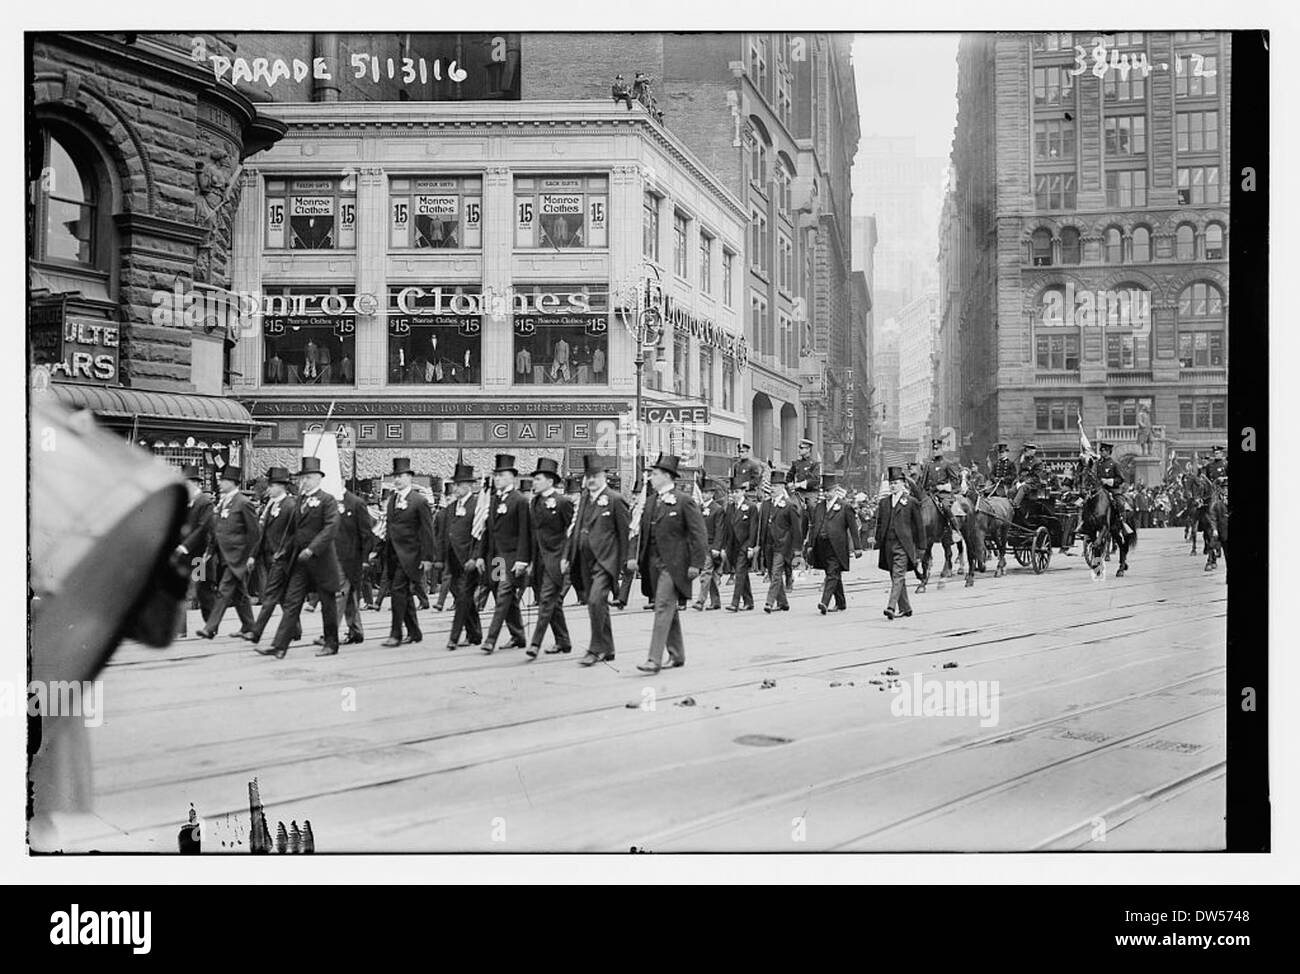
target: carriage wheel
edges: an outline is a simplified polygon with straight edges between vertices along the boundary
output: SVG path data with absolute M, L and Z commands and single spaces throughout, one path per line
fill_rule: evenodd
M 1014 550 L 1014 556 L 1019 565 L 1026 568 L 1030 565 L 1031 557 L 1030 549 L 1027 545 L 1021 544 L 1017 544 Z
M 1052 552 L 1052 544 L 1050 535 L 1046 527 L 1039 527 L 1034 535 L 1032 553 L 1032 563 L 1035 574 L 1040 574 L 1049 566 Z

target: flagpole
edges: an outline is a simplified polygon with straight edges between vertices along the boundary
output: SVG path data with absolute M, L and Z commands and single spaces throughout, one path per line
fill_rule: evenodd
M 332 400 L 330 404 L 326 419 L 324 422 L 321 437 L 328 431 L 328 426 L 330 422 L 337 403 Z M 316 457 L 321 443 L 321 438 L 318 438 L 311 455 L 312 457 Z

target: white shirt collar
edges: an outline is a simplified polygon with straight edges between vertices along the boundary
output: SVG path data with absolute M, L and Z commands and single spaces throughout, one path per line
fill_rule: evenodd
M 609 484 L 603 484 L 593 493 L 589 492 L 589 496 L 590 496 L 592 500 L 596 500 L 607 488 Z
M 670 494 L 675 492 L 675 485 L 670 482 L 663 488 L 657 491 L 657 497 L 663 498 Z

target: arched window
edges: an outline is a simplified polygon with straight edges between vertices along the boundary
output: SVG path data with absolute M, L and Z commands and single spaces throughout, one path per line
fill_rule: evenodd
M 1224 367 L 1226 354 L 1224 294 L 1214 283 L 1197 280 L 1183 289 L 1178 299 L 1178 332 L 1180 365 L 1184 368 L 1205 367 Z
M 38 183 L 37 259 L 73 263 L 95 267 L 100 258 L 99 232 L 102 202 L 98 176 L 90 151 L 75 139 L 68 139 L 47 130 L 43 134 L 43 161 Z
M 1105 262 L 1113 264 L 1122 263 L 1122 235 L 1120 230 L 1115 227 L 1107 228 L 1104 239 L 1105 255 Z
M 1081 262 L 1080 234 L 1074 227 L 1066 227 L 1061 232 L 1061 259 L 1063 264 L 1077 264 Z
M 1080 352 L 1080 330 L 1074 307 L 1066 305 L 1067 291 L 1063 287 L 1056 286 L 1046 289 L 1042 294 L 1039 318 L 1034 327 L 1035 360 L 1038 370 L 1078 372 Z
M 1050 266 L 1052 262 L 1052 234 L 1047 228 L 1039 228 L 1031 236 L 1031 262 L 1033 266 Z
M 1175 255 L 1177 259 L 1186 260 L 1195 259 L 1195 229 L 1189 224 L 1182 224 L 1177 228 L 1175 241 L 1176 245 Z
M 1210 260 L 1222 260 L 1225 256 L 1223 228 L 1220 224 L 1212 223 L 1207 227 L 1205 235 L 1205 259 Z
M 1133 262 L 1147 262 L 1151 260 L 1150 231 L 1144 227 L 1138 227 L 1133 230 L 1131 252 Z

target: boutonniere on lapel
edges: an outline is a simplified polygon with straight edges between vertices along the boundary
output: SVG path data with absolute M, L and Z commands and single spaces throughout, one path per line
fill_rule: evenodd
M 906 506 L 908 502 L 908 499 L 906 495 L 904 495 L 899 498 L 898 505 L 899 507 Z
M 223 519 L 229 517 L 230 512 L 228 508 L 222 508 L 220 515 Z
M 608 506 L 609 501 L 605 495 L 601 495 L 597 500 L 597 506 L 603 507 Z
M 338 504 L 338 511 L 340 515 L 350 515 L 350 512 L 346 511 L 344 503 L 340 501 Z
M 830 509 L 832 512 L 836 512 L 840 510 L 842 506 L 841 504 L 837 502 L 832 505 Z
M 314 508 L 320 506 L 320 502 L 319 498 L 313 496 L 307 499 L 306 504 L 307 508 Z
M 741 512 L 748 512 L 750 508 L 748 504 L 743 504 L 739 507 Z
M 496 513 L 503 514 L 507 512 L 507 508 L 506 503 L 502 502 L 498 504 L 496 509 Z
M 270 509 L 269 518 L 274 519 L 279 516 L 280 509 L 280 505 L 275 505 Z
M 775 502 L 775 507 L 779 508 L 783 508 L 786 506 L 786 502 L 783 500 Z
M 669 493 L 661 498 L 662 503 L 671 506 L 676 504 L 677 502 L 675 494 Z
M 402 497 L 399 497 L 396 502 L 395 506 L 397 510 L 406 510 L 408 507 L 408 503 L 406 499 Z
M 556 499 L 552 497 L 546 500 L 545 504 L 546 508 L 552 510 L 556 509 L 557 505 Z

